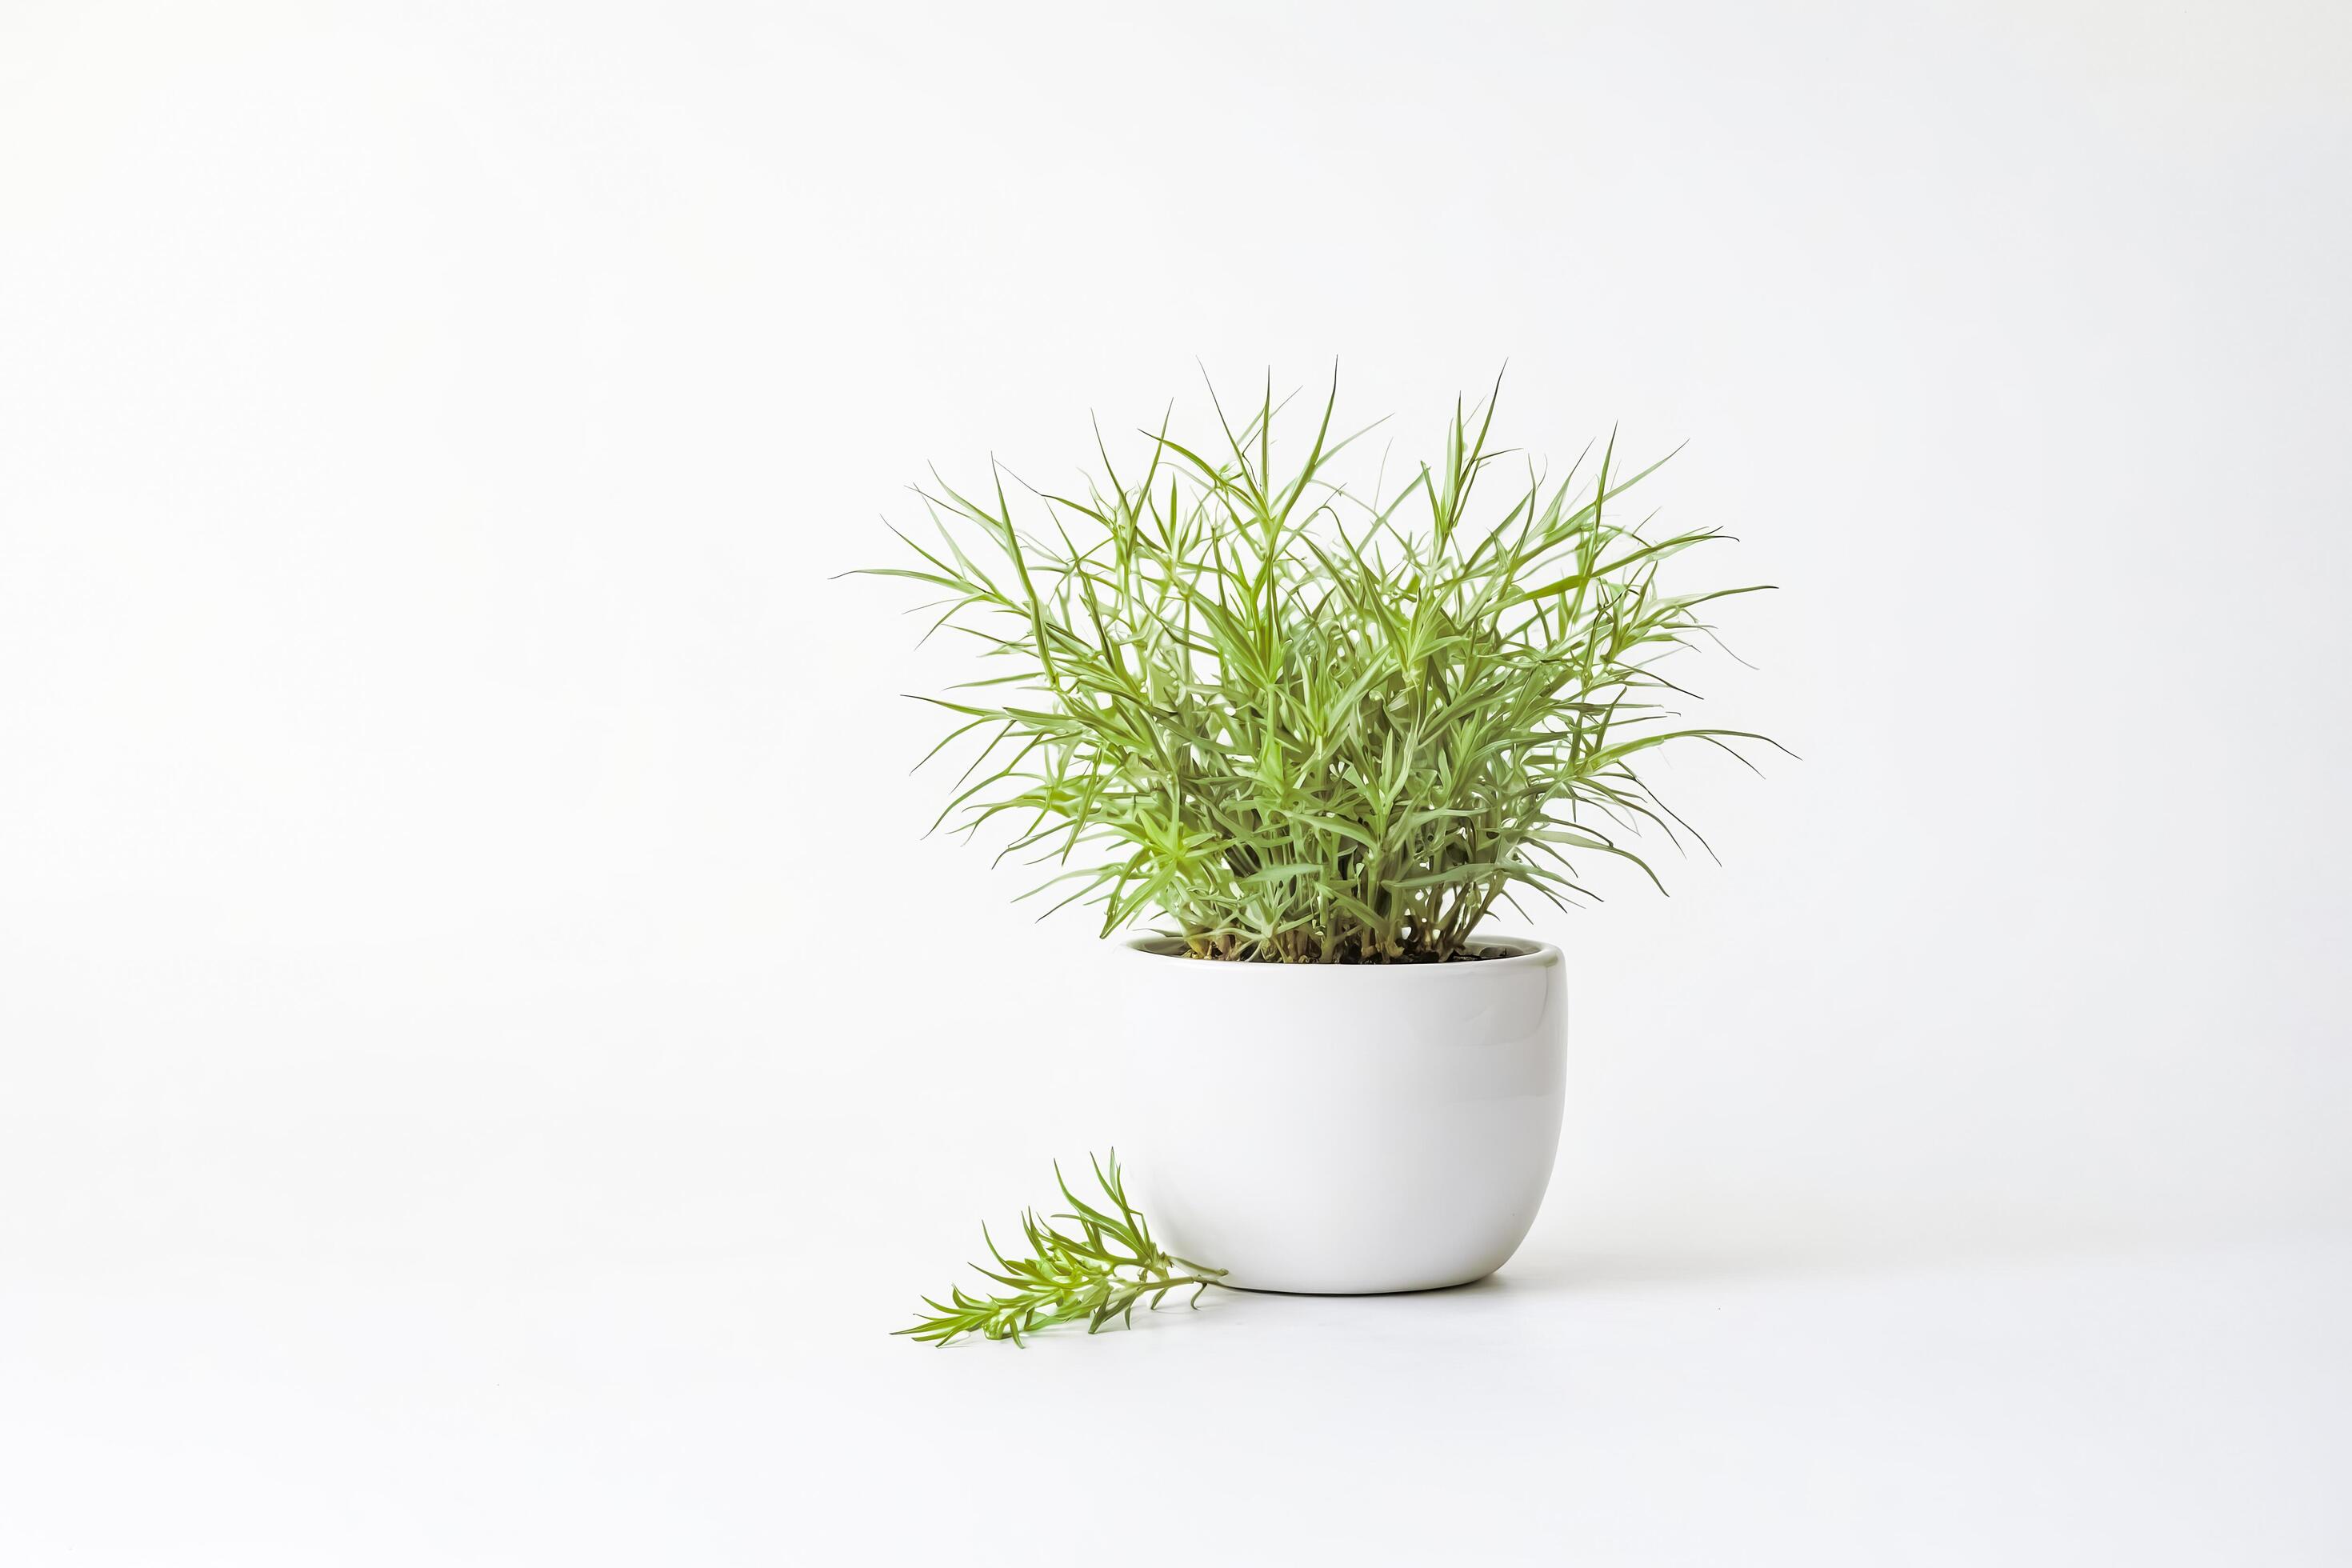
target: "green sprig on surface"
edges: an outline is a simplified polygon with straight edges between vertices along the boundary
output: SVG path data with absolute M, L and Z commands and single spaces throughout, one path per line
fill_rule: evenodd
M 995 1268 L 978 1263 L 971 1267 L 1009 1292 L 979 1296 L 955 1287 L 947 1303 L 922 1298 L 932 1313 L 897 1333 L 943 1345 L 969 1333 L 1022 1343 L 1025 1335 L 1055 1324 L 1084 1320 L 1091 1335 L 1115 1319 L 1130 1325 L 1132 1310 L 1140 1300 L 1155 1310 L 1169 1292 L 1192 1286 L 1192 1306 L 1209 1287 L 1220 1284 L 1223 1271 L 1171 1256 L 1153 1243 L 1146 1220 L 1126 1197 L 1115 1151 L 1106 1162 L 1092 1161 L 1097 1180 L 1117 1214 L 1088 1204 L 1074 1194 L 1055 1164 L 1055 1182 L 1073 1212 L 1044 1218 L 1024 1210 L 1022 1227 L 1030 1255 L 1009 1260 L 982 1228 Z M 1080 1234 L 1070 1236 L 1050 1223 L 1055 1218 L 1077 1226 Z
M 901 534 L 919 562 L 878 572 L 936 589 L 933 626 L 969 633 L 1005 671 L 929 699 L 960 721 L 931 754 L 969 734 L 979 748 L 940 817 L 974 834 L 1001 817 L 1013 826 L 1004 851 L 1061 865 L 1073 900 L 1100 904 L 1105 935 L 1157 910 L 1192 957 L 1321 963 L 1440 961 L 1477 955 L 1470 934 L 1495 908 L 1528 890 L 1558 905 L 1589 893 L 1570 857 L 1617 857 L 1658 879 L 1623 838 L 1641 830 L 1690 831 L 1636 772 L 1640 753 L 1674 742 L 1772 742 L 1743 731 L 1675 727 L 1669 700 L 1690 694 L 1657 672 L 1660 659 L 1713 633 L 1706 607 L 1752 587 L 1669 593 L 1659 574 L 1670 557 L 1724 537 L 1713 528 L 1652 537 L 1619 511 L 1621 497 L 1659 465 L 1624 472 L 1610 442 L 1591 479 L 1549 479 L 1532 464 L 1481 525 L 1471 521 L 1482 480 L 1507 453 L 1489 447 L 1494 402 L 1453 412 L 1439 457 L 1389 494 L 1351 495 L 1330 466 L 1356 437 L 1332 436 L 1336 387 L 1298 461 L 1277 468 L 1272 387 L 1238 431 L 1216 410 L 1223 451 L 1149 431 L 1146 461 L 1123 479 L 1097 435 L 1103 469 L 1078 496 L 1036 494 L 1034 521 L 1016 517 L 1000 470 L 987 492 L 919 489 L 939 535 L 935 544 Z

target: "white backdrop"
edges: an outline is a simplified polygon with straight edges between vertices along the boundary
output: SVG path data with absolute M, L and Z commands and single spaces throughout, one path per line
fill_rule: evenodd
M 1244 1561 L 1475 1549 L 1504 1562 L 2342 1562 L 2352 1222 L 2342 795 L 2352 398 L 2352 26 L 2326 5 L 803 7 L 18 4 L 0 9 L 0 1558 L 25 1563 L 877 1561 L 898 1550 L 1012 1551 L 998 1528 L 1055 1490 L 1095 1529 L 1151 1515 Z M 1734 531 L 1716 571 L 1784 585 L 1726 612 L 1738 664 L 1691 665 L 1714 721 L 1771 731 L 1804 756 L 1759 780 L 1694 755 L 1665 777 L 1719 851 L 1538 928 L 1572 959 L 1571 1098 L 1559 1171 L 1536 1236 L 1495 1286 L 1416 1303 L 1238 1300 L 1113 1341 L 930 1353 L 881 1336 L 1065 1159 L 1118 1140 L 1088 922 L 1013 907 L 1023 876 L 920 832 L 950 774 L 906 774 L 937 730 L 902 693 L 954 679 L 887 584 L 834 574 L 888 559 L 925 464 L 977 481 L 992 455 L 1042 483 L 1200 385 L 1319 385 L 1338 360 L 1344 412 L 1387 415 L 1402 458 L 1508 360 L 1500 434 L 1560 463 L 1614 424 L 1637 454 L 1693 443 L 1648 486 L 1668 521 Z

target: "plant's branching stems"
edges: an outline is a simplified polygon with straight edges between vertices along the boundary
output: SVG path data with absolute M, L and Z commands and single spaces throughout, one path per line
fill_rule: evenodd
M 938 479 L 922 493 L 941 540 L 935 549 L 901 534 L 917 562 L 880 572 L 922 584 L 942 625 L 972 633 L 995 671 L 940 703 L 967 732 L 982 736 L 943 815 L 969 835 L 1005 816 L 1008 854 L 1042 854 L 1076 886 L 1063 900 L 1099 904 L 1106 934 L 1156 910 L 1195 957 L 1289 963 L 1440 961 L 1475 953 L 1475 929 L 1521 889 L 1558 903 L 1587 896 L 1563 851 L 1627 859 L 1655 883 L 1650 866 L 1595 823 L 1688 830 L 1637 773 L 1633 761 L 1668 744 L 1776 744 L 1746 731 L 1680 726 L 1648 697 L 1690 695 L 1653 670 L 1657 659 L 1717 636 L 1701 610 L 1752 587 L 1670 595 L 1658 583 L 1666 563 L 1726 536 L 1716 528 L 1654 536 L 1616 502 L 1660 465 L 1628 470 L 1611 434 L 1591 479 L 1548 481 L 1534 465 L 1487 526 L 1471 521 L 1480 474 L 1507 454 L 1491 445 L 1496 396 L 1452 411 L 1437 463 L 1419 466 L 1395 493 L 1352 497 L 1328 467 L 1355 437 L 1333 440 L 1336 384 L 1292 468 L 1276 472 L 1272 386 L 1246 416 L 1214 404 L 1218 427 L 1208 442 L 1179 441 L 1163 416 L 1135 485 L 1123 484 L 1097 430 L 1105 472 L 1079 499 L 1046 495 L 1037 527 L 1014 515 L 1000 474 L 979 500 Z M 992 574 L 975 564 L 965 542 L 999 561 Z

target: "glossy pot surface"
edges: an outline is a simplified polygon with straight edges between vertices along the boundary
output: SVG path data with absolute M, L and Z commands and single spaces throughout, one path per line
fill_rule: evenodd
M 1566 1018 L 1564 961 L 1555 946 L 1497 937 L 1478 943 L 1496 956 L 1475 962 L 1417 965 L 1285 965 L 1187 960 L 1165 940 L 1142 937 L 1114 950 L 1130 1100 L 1119 1152 L 1136 1195 L 1163 1247 L 1224 1270 L 1236 1287 L 1310 1293 L 1370 1293 L 1436 1288 L 1478 1279 L 1504 1264 L 1530 1228 L 1550 1177 L 1562 1115 Z

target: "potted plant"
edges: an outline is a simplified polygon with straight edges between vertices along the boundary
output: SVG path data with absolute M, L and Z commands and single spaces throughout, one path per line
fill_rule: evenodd
M 1117 951 L 1136 1121 L 1124 1142 L 1155 1239 L 1111 1172 L 1115 1209 L 1070 1215 L 1096 1243 L 1109 1221 L 1143 1252 L 1141 1279 L 1321 1293 L 1383 1292 L 1465 1283 L 1501 1266 L 1530 1227 L 1550 1173 L 1560 1121 L 1568 984 L 1559 948 L 1484 931 L 1497 908 L 1582 897 L 1579 862 L 1620 858 L 1656 879 L 1626 837 L 1686 827 L 1643 782 L 1637 763 L 1653 747 L 1763 738 L 1676 725 L 1658 661 L 1708 632 L 1705 606 L 1748 588 L 1669 593 L 1659 579 L 1667 558 L 1722 536 L 1712 529 L 1653 537 L 1624 517 L 1619 498 L 1658 466 L 1623 472 L 1611 445 L 1562 477 L 1494 478 L 1493 402 L 1454 413 L 1436 459 L 1359 496 L 1337 478 L 1336 392 L 1279 463 L 1271 390 L 1236 427 L 1218 405 L 1213 445 L 1157 430 L 1122 472 L 1097 433 L 1103 470 L 1077 492 L 1009 499 L 1002 472 L 975 498 L 941 484 L 922 493 L 937 538 L 901 535 L 917 559 L 887 572 L 935 589 L 934 625 L 973 635 L 993 670 L 935 701 L 973 753 L 941 817 L 1054 866 L 1055 905 L 1098 905 L 1105 937 L 1149 922 Z

